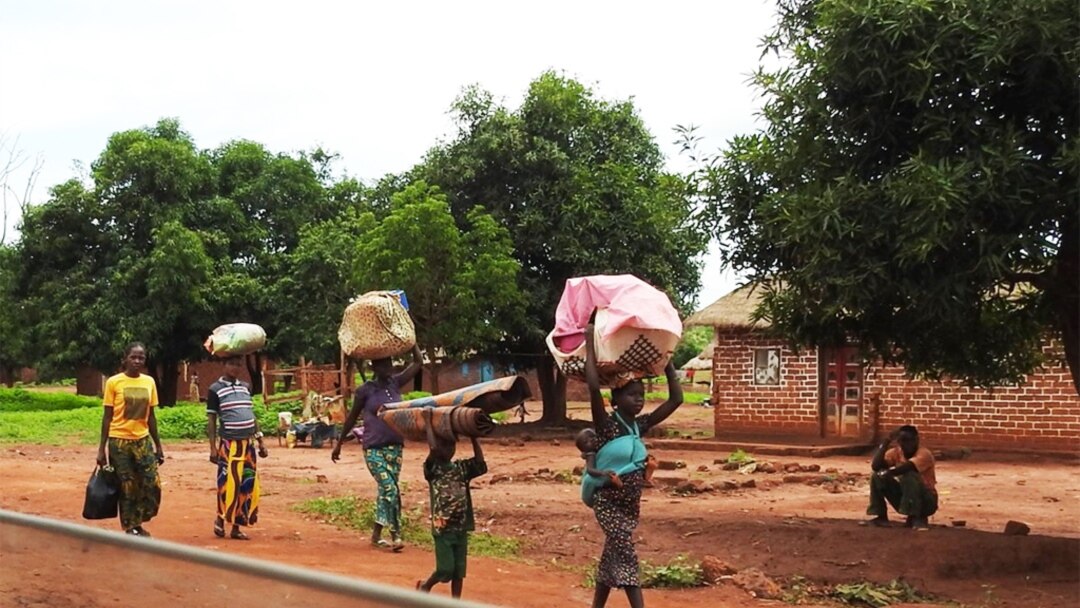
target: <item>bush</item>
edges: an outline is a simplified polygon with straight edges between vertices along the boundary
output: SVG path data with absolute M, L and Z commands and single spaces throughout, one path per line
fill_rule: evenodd
M 410 391 L 402 395 L 402 399 L 405 401 L 416 399 L 424 397 L 428 397 L 432 395 L 432 393 L 424 391 Z
M 29 391 L 17 388 L 12 389 L 0 388 L 0 412 L 59 411 L 101 406 L 102 402 L 100 398 L 75 395 L 70 393 L 60 392 L 51 392 Z

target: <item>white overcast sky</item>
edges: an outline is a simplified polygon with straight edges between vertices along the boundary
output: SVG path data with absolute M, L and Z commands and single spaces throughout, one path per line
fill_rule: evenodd
M 177 117 L 202 149 L 241 137 L 263 143 L 272 151 L 293 152 L 319 146 L 342 154 L 339 170 L 366 181 L 411 168 L 436 141 L 453 133 L 446 111 L 463 86 L 477 83 L 510 107 L 518 106 L 530 81 L 550 68 L 586 83 L 603 99 L 631 99 L 675 170 L 687 167 L 673 143 L 675 124 L 697 124 L 708 149 L 719 148 L 731 136 L 753 130 L 761 100 L 747 83 L 760 58 L 760 39 L 772 28 L 773 0 L 633 2 L 598 1 L 492 2 L 467 1 L 415 2 L 189 0 L 185 2 L 145 0 L 0 0 L 0 131 L 30 158 L 40 155 L 44 162 L 32 199 L 43 201 L 50 187 L 78 175 L 74 163 L 91 164 L 113 132 L 154 124 L 161 117 Z M 699 306 L 705 306 L 734 287 L 738 279 L 719 265 L 714 252 L 707 257 Z

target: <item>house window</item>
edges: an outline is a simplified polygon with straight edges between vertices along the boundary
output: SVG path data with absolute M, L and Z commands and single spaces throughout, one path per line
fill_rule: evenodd
M 767 349 L 754 349 L 754 385 L 775 386 L 780 384 L 780 348 L 769 348 Z

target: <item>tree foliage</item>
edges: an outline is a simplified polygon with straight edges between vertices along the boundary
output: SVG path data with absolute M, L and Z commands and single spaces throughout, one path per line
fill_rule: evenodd
M 510 234 L 479 206 L 469 210 L 461 228 L 456 224 L 445 196 L 436 188 L 421 181 L 410 185 L 391 197 L 389 214 L 363 237 L 358 260 L 359 283 L 366 289 L 400 288 L 406 292 L 417 330 L 417 341 L 433 361 L 440 356 L 459 360 L 509 338 L 514 328 L 520 327 L 525 299 L 516 286 L 520 265 L 514 258 Z M 432 365 L 436 380 L 433 385 L 437 392 L 437 365 Z
M 853 339 L 887 362 L 902 363 L 912 375 L 933 379 L 953 377 L 979 387 L 1017 381 L 1044 362 L 1040 345 L 1047 329 L 1062 337 L 1074 380 L 1080 383 L 1078 329 L 1080 322 L 1080 273 L 1077 128 L 1080 115 L 1076 85 L 1080 28 L 1075 3 L 1062 0 L 979 1 L 975 0 L 889 0 L 856 3 L 839 0 L 781 0 L 779 24 L 764 45 L 780 58 L 778 69 L 759 69 L 753 80 L 765 97 L 763 131 L 733 139 L 705 180 L 726 262 L 761 286 L 765 293 L 758 312 L 798 344 L 824 345 Z
M 521 106 L 513 111 L 496 104 L 490 94 L 475 87 L 467 89 L 452 107 L 460 131 L 452 141 L 434 148 L 412 173 L 445 191 L 459 225 L 475 205 L 482 205 L 510 234 L 521 270 L 519 289 L 528 296 L 525 325 L 503 344 L 504 352 L 518 354 L 517 363 L 539 368 L 546 420 L 558 420 L 565 416 L 565 388 L 544 349 L 543 338 L 553 325 L 555 307 L 567 278 L 592 274 L 632 273 L 669 292 L 675 301 L 689 310 L 699 286 L 699 258 L 707 239 L 694 220 L 688 186 L 682 178 L 664 171 L 662 154 L 630 101 L 604 101 L 582 84 L 549 71 L 532 82 Z

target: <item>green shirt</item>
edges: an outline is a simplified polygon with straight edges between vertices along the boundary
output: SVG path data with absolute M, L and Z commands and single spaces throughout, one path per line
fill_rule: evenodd
M 429 456 L 424 465 L 424 475 L 429 484 L 432 530 L 435 535 L 445 532 L 466 532 L 475 530 L 475 525 L 469 485 L 470 480 L 487 472 L 486 462 L 474 458 L 457 460 L 452 462 L 435 460 Z

